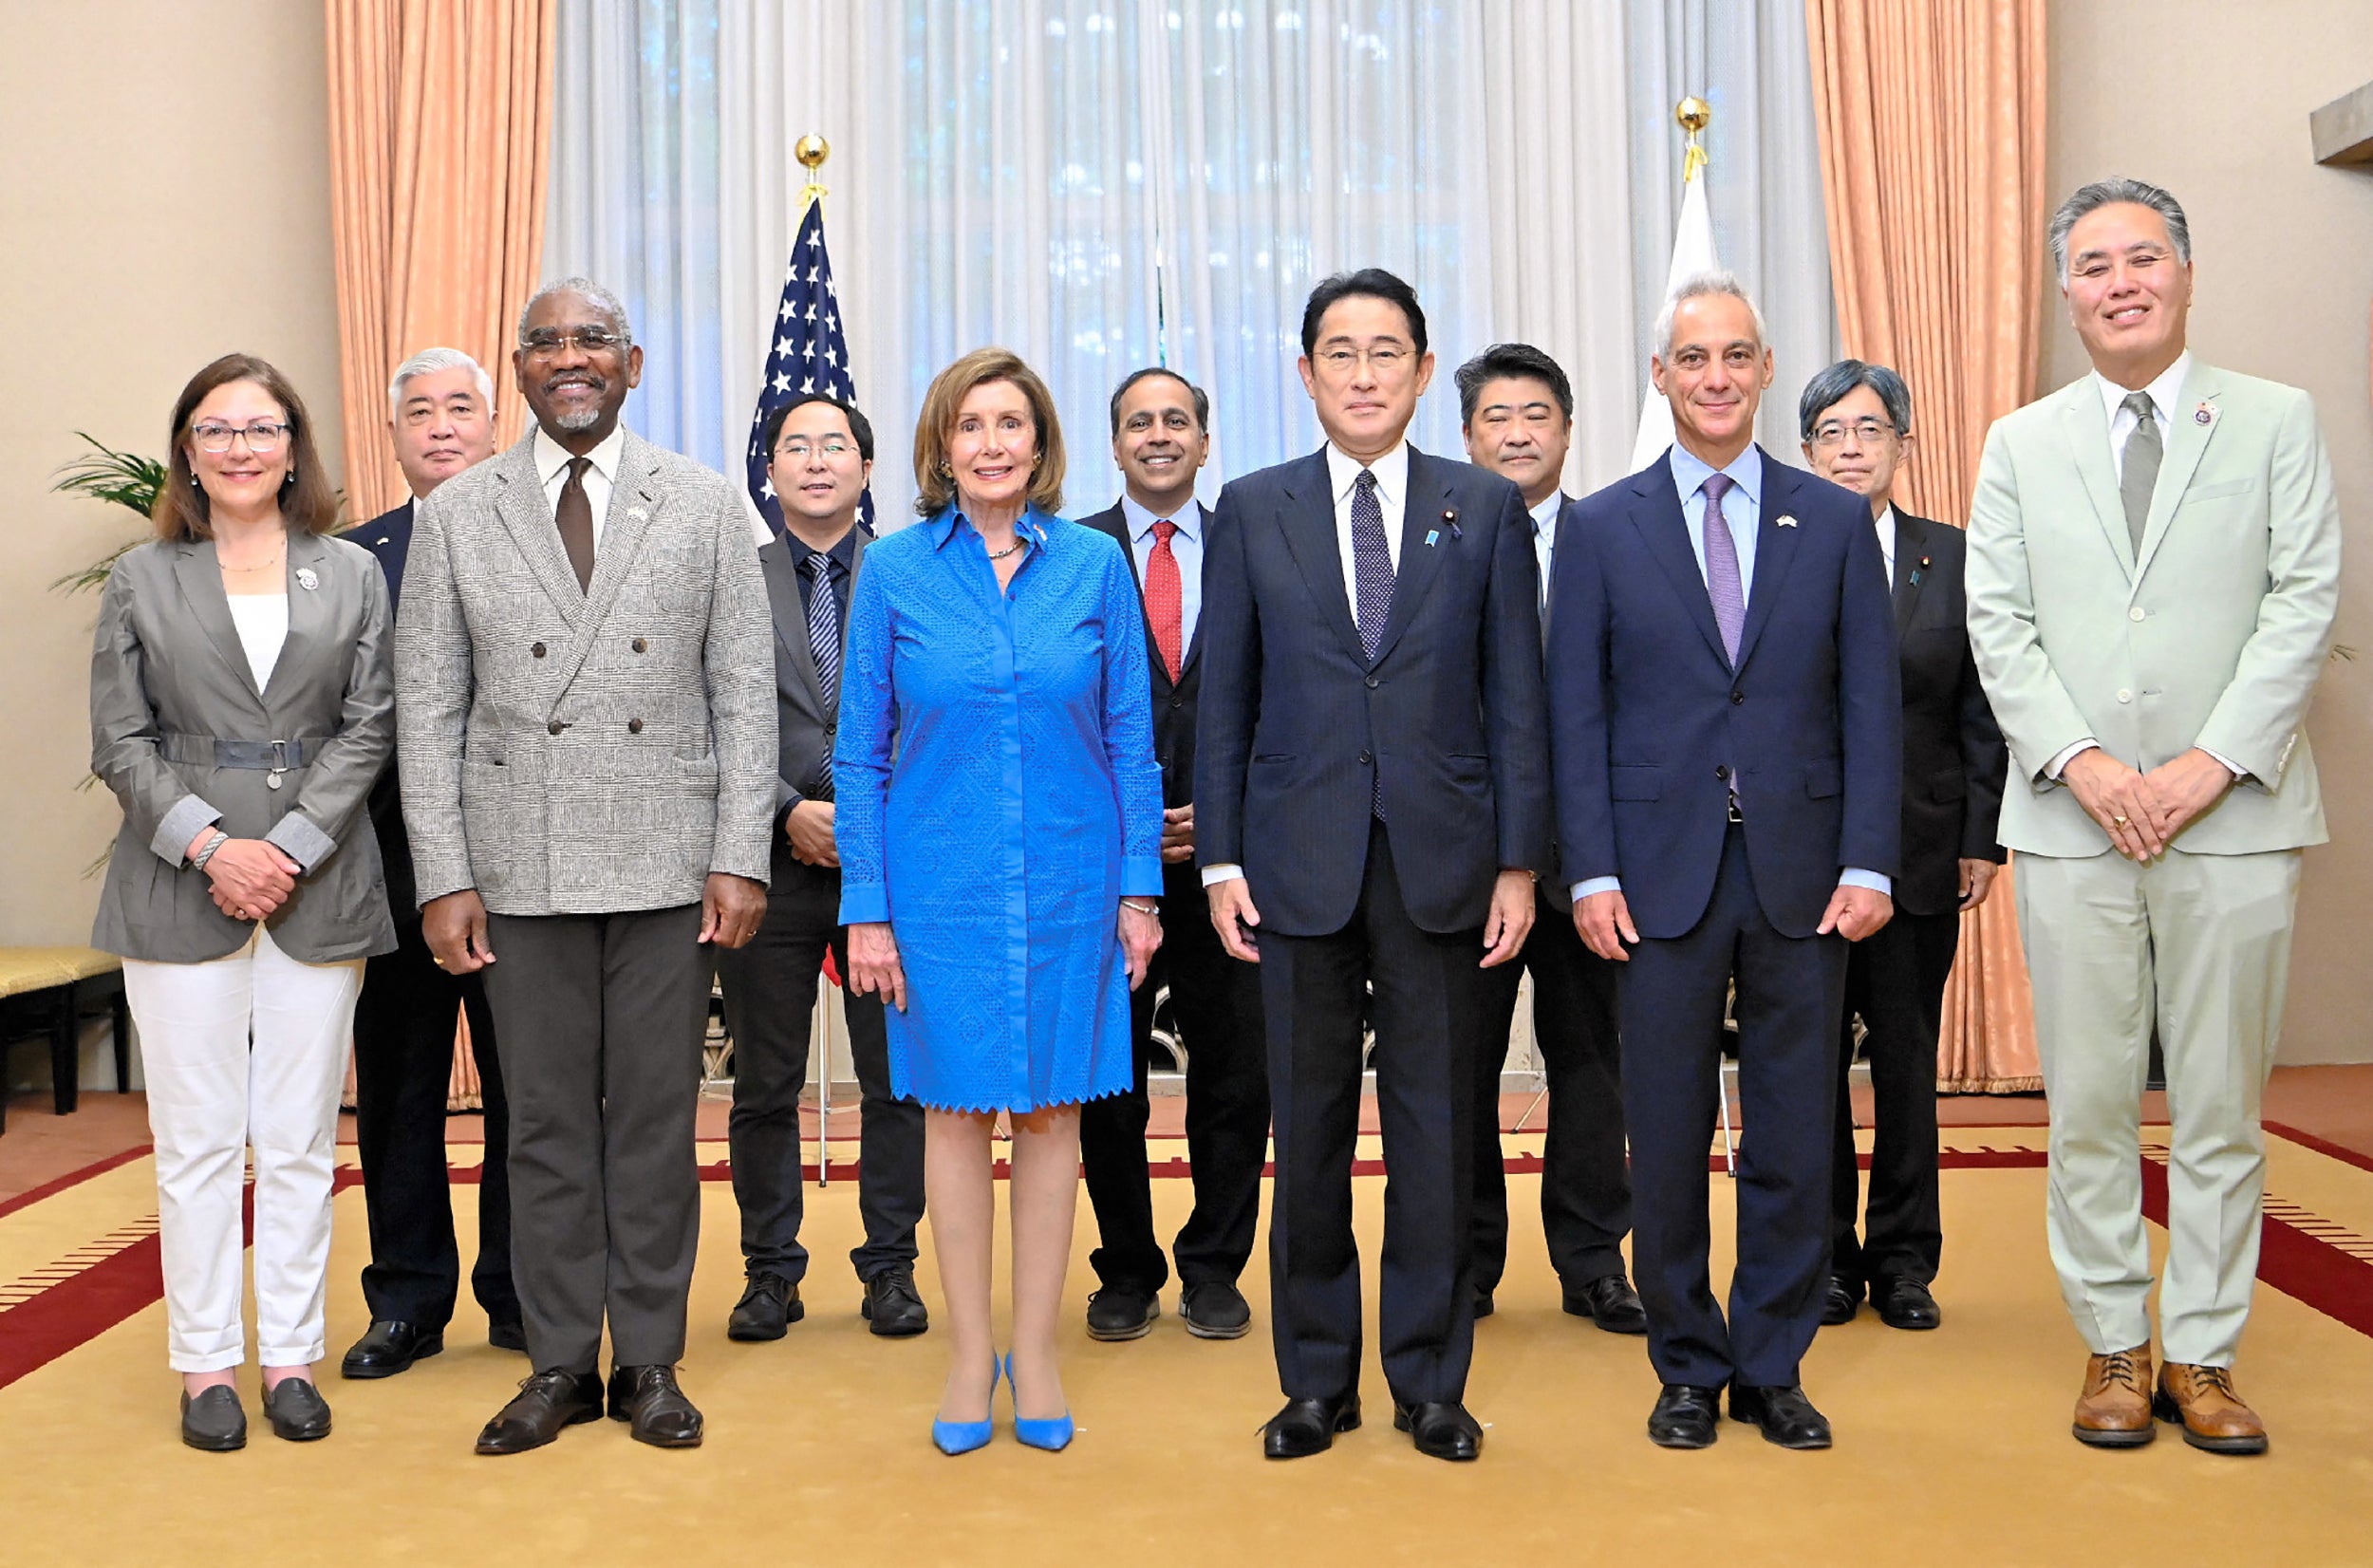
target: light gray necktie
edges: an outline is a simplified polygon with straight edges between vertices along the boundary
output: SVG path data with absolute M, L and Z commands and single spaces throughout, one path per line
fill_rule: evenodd
M 2162 438 L 2155 419 L 2153 402 L 2147 391 L 2135 391 L 2122 400 L 2121 407 L 2136 414 L 2139 421 L 2125 442 L 2120 489 L 2132 547 L 2139 559 L 2157 478 L 2163 456 Z

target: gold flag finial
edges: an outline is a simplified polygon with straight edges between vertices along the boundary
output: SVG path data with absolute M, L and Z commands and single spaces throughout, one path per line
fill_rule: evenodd
M 819 182 L 820 168 L 830 156 L 830 144 L 820 136 L 812 133 L 803 137 L 794 144 L 794 155 L 797 162 L 808 171 L 808 180 L 801 194 L 800 201 L 803 209 L 808 203 L 820 199 L 829 193 Z
M 1682 99 L 1675 107 L 1674 119 L 1687 135 L 1684 168 L 1684 184 L 1696 177 L 1710 160 L 1699 138 L 1710 122 L 1710 105 L 1702 98 L 1693 95 Z

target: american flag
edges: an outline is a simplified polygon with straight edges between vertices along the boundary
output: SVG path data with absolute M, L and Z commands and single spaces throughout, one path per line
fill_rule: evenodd
M 770 455 L 763 445 L 764 429 L 774 410 L 807 393 L 823 392 L 855 402 L 854 385 L 824 233 L 821 200 L 810 200 L 795 236 L 751 431 L 747 457 L 747 483 L 750 494 L 771 532 L 779 535 L 785 527 L 770 477 Z M 874 519 L 869 489 L 860 501 L 859 521 L 869 532 Z

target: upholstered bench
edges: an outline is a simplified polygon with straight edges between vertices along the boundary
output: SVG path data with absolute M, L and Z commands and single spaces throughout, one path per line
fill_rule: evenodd
M 0 1054 L 10 1040 L 42 1034 L 50 1038 L 55 1111 L 61 1116 L 76 1110 L 79 1069 L 78 1036 L 81 1020 L 103 1008 L 112 1016 L 118 1092 L 128 1092 L 129 1017 L 120 958 L 89 947 L 0 947 Z M 0 1129 L 5 1129 L 5 1074 L 0 1073 Z

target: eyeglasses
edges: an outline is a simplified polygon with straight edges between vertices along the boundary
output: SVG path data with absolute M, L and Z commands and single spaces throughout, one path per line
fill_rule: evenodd
M 564 345 L 572 344 L 579 351 L 588 355 L 596 355 L 620 349 L 626 345 L 628 340 L 623 336 L 596 327 L 586 327 L 566 333 L 551 328 L 539 328 L 524 334 L 519 345 L 531 358 L 547 358 L 559 354 Z
M 811 443 L 802 438 L 783 441 L 775 450 L 775 456 L 788 458 L 794 462 L 808 461 L 812 450 Z M 850 442 L 838 438 L 826 438 L 815 450 L 828 461 L 836 461 L 846 457 L 854 449 Z
M 1411 350 L 1402 345 L 1386 344 L 1364 349 L 1336 346 L 1321 349 L 1314 356 L 1317 364 L 1329 371 L 1337 374 L 1346 373 L 1362 361 L 1377 375 L 1389 375 L 1412 357 Z
M 1816 426 L 1811 435 L 1811 443 L 1817 447 L 1826 449 L 1840 445 L 1850 430 L 1858 445 L 1869 446 L 1897 432 L 1897 428 L 1892 422 L 1874 418 L 1863 418 L 1849 424 L 1832 420 Z
M 291 428 L 288 423 L 266 420 L 239 426 L 211 421 L 195 424 L 190 432 L 198 449 L 212 455 L 227 454 L 236 439 L 243 439 L 250 452 L 260 456 L 275 452 L 288 437 Z

